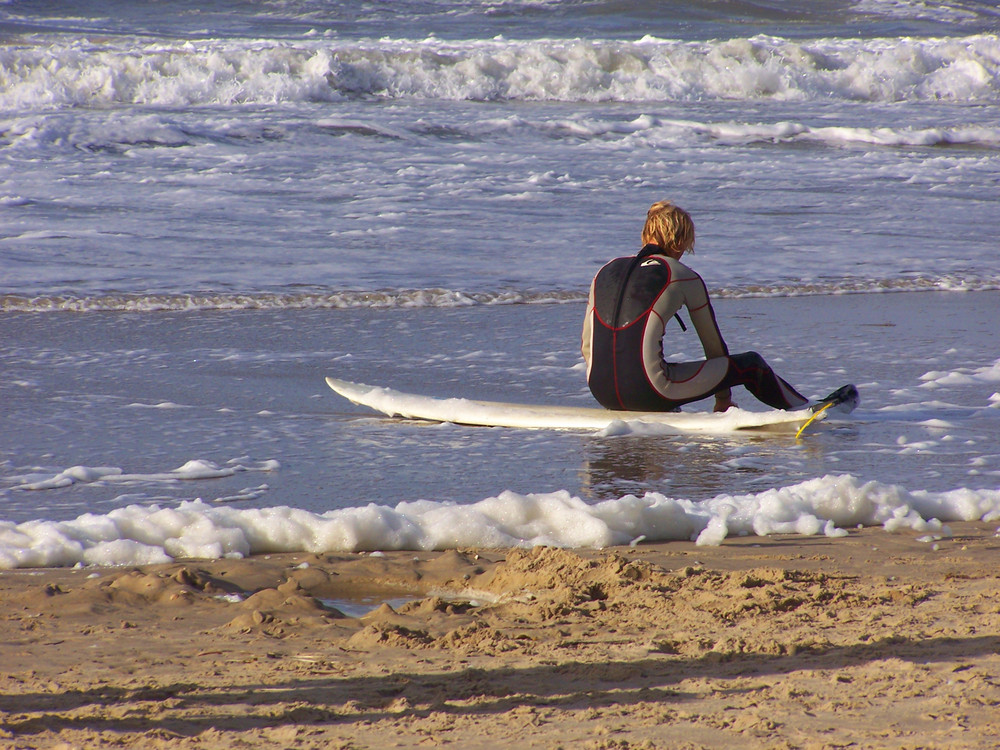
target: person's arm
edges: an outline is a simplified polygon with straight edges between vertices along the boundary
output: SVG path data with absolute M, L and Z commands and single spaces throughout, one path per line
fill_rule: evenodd
M 706 358 L 710 359 L 722 356 L 728 356 L 729 351 L 718 326 L 712 306 L 703 279 L 691 270 L 692 277 L 685 280 L 685 303 L 703 347 Z
M 703 347 L 706 358 L 710 359 L 729 355 L 729 350 L 718 326 L 705 284 L 699 275 L 692 271 L 693 278 L 685 280 L 685 299 L 688 310 Z M 721 412 L 735 406 L 730 388 L 716 393 L 714 411 Z
M 715 394 L 715 404 L 713 408 L 713 412 L 724 412 L 738 405 L 732 400 L 731 389 L 725 389 L 724 391 L 720 391 Z
M 586 312 L 583 323 L 581 346 L 581 352 L 585 361 L 588 374 L 590 370 L 591 356 L 592 328 L 592 317 L 595 304 L 594 283 L 592 282 L 590 289 Z

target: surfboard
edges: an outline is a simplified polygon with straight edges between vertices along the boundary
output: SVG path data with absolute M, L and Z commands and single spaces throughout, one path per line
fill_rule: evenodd
M 843 400 L 835 404 L 832 399 L 842 388 L 819 403 L 816 407 L 829 407 L 791 411 L 772 410 L 761 412 L 753 412 L 735 408 L 723 413 L 701 412 L 649 412 L 613 411 L 598 407 L 585 407 L 523 404 L 427 396 L 327 377 L 326 381 L 331 389 L 353 403 L 364 406 L 391 417 L 475 426 L 560 430 L 604 430 L 621 424 L 639 426 L 645 425 L 656 426 L 665 431 L 717 434 L 748 430 L 798 430 L 798 435 L 807 423 L 813 424 L 826 418 L 835 406 L 854 408 L 857 402 L 850 404 Z

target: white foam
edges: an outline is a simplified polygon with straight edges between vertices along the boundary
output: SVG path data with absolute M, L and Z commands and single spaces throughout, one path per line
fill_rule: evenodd
M 187 407 L 171 402 L 161 402 L 149 404 L 144 404 L 136 402 L 127 405 L 127 408 L 141 408 L 165 410 L 180 409 L 188 408 Z
M 720 495 L 704 502 L 671 498 L 655 492 L 641 497 L 630 495 L 592 505 L 565 492 L 522 495 L 509 491 L 470 505 L 428 501 L 401 503 L 394 507 L 373 504 L 318 514 L 285 506 L 260 509 L 239 509 L 193 501 L 171 508 L 130 505 L 103 515 L 85 514 L 69 522 L 35 521 L 19 524 L 0 522 L 0 568 L 140 564 L 186 557 L 219 558 L 283 552 L 317 553 L 382 550 L 436 550 L 463 547 L 495 548 L 545 546 L 592 548 L 629 544 L 640 538 L 650 541 L 689 540 L 714 545 L 733 535 L 797 534 L 843 536 L 848 528 L 879 525 L 889 532 L 906 530 L 947 536 L 946 521 L 1000 519 L 1000 490 L 957 489 L 949 492 L 908 491 L 895 485 L 861 481 L 844 475 L 820 477 L 791 486 L 747 495 Z
M 934 2 L 928 2 L 924 0 L 860 0 L 851 8 L 854 12 L 878 15 L 902 19 L 920 19 L 934 21 L 940 23 L 953 23 L 973 20 L 978 17 L 974 11 L 958 6 L 952 3 Z
M 923 382 L 921 387 L 932 388 L 944 386 L 990 384 L 991 383 L 1000 383 L 1000 358 L 991 364 L 976 368 L 961 368 L 950 371 L 930 371 L 920 377 Z
M 235 461 L 221 467 L 211 461 L 194 459 L 173 470 L 164 472 L 142 473 L 127 473 L 119 467 L 97 467 L 75 466 L 55 473 L 39 472 L 9 477 L 8 481 L 12 482 L 11 490 L 35 491 L 57 489 L 80 483 L 113 483 L 132 484 L 156 482 L 172 482 L 219 478 L 232 476 L 239 472 L 254 471 L 276 471 L 280 465 L 273 458 L 255 464 Z
M 878 102 L 913 101 L 998 101 L 1000 36 L 982 35 L 952 38 L 821 39 L 799 42 L 770 36 L 693 43 L 647 37 L 639 41 L 505 40 L 446 42 L 433 38 L 421 40 L 263 42 L 207 40 L 172 44 L 137 39 L 103 44 L 59 38 L 48 44 L 6 46 L 0 52 L 0 68 L 7 72 L 0 105 L 4 111 L 94 106 L 139 105 L 171 106 L 268 104 L 287 102 L 337 101 L 360 96 L 456 100 L 599 101 L 654 101 L 716 99 L 842 99 Z
M 15 294 L 0 294 L 0 312 L 74 312 L 119 311 L 152 312 L 163 311 L 298 309 L 399 308 L 419 308 L 434 307 L 445 308 L 521 304 L 554 304 L 586 300 L 586 295 L 578 291 L 526 292 L 463 292 L 444 289 L 430 289 L 386 291 L 348 291 L 325 293 L 267 293 L 145 294 L 114 294 L 85 297 L 71 296 L 38 296 L 28 297 Z
M 836 146 L 856 144 L 901 147 L 952 145 L 978 145 L 992 147 L 1000 146 L 1000 127 L 981 125 L 966 125 L 946 127 L 878 127 L 816 126 L 790 121 L 770 123 L 736 122 L 704 122 L 662 118 L 643 117 L 636 120 L 635 134 L 640 134 L 649 141 L 682 142 L 686 135 L 702 136 L 729 145 L 744 145 L 756 143 L 780 143 L 813 142 Z
M 107 479 L 120 478 L 124 472 L 118 467 L 94 467 L 74 466 L 52 475 L 44 474 L 31 474 L 11 477 L 11 481 L 15 483 L 11 489 L 32 490 L 44 490 L 61 488 L 78 483 L 89 483 Z

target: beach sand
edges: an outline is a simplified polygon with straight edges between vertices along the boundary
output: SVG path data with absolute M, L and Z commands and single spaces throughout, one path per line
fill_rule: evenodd
M 732 539 L 715 548 L 673 543 L 588 551 L 551 549 L 260 556 L 244 560 L 178 562 L 139 568 L 14 570 L 0 573 L 0 747 L 292 748 L 495 747 L 586 748 L 790 747 L 992 747 L 1000 731 L 1000 602 L 997 598 L 1000 546 L 995 523 L 957 523 L 943 540 L 865 528 L 842 538 L 790 536 Z M 359 619 L 337 611 L 364 599 L 382 605 Z

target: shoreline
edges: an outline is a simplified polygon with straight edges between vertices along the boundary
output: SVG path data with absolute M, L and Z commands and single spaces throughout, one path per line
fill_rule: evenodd
M 830 747 L 851 743 L 900 747 L 978 747 L 1000 734 L 1000 607 L 995 601 L 1000 545 L 995 523 L 960 522 L 943 538 L 866 527 L 841 538 L 786 536 L 732 538 L 716 548 L 673 542 L 594 550 L 555 549 L 267 555 L 240 560 L 190 561 L 127 568 L 21 569 L 0 572 L 0 650 L 5 666 L 0 693 L 0 745 L 22 748 L 120 746 L 226 748 L 248 744 L 305 747 L 414 747 L 419 745 L 625 748 L 722 746 L 738 742 L 751 747 Z M 369 598 L 375 609 L 360 618 L 345 617 L 327 602 Z
M 155 292 L 98 292 L 88 295 L 79 295 L 44 292 L 26 294 L 15 290 L 0 290 L 0 315 L 75 313 L 151 314 L 254 313 L 270 314 L 343 311 L 385 311 L 397 309 L 429 309 L 452 310 L 473 307 L 503 307 L 521 305 L 559 305 L 586 304 L 588 283 L 583 283 L 580 289 L 524 290 L 499 289 L 472 291 L 445 288 L 356 290 L 340 289 L 304 291 L 210 292 L 170 290 Z M 876 279 L 838 279 L 825 285 L 818 282 L 797 284 L 778 280 L 767 284 L 723 284 L 710 290 L 712 299 L 733 302 L 831 297 L 850 297 L 870 295 L 987 294 L 1000 292 L 1000 282 L 991 277 L 971 279 L 952 275 L 943 278 L 936 276 Z

